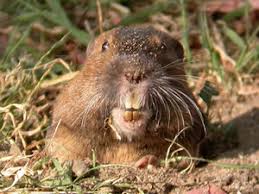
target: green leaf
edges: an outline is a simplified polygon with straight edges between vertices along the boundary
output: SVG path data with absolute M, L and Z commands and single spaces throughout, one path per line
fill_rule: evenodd
M 222 23 L 223 29 L 224 34 L 235 44 L 241 49 L 239 50 L 242 50 L 246 48 L 246 44 L 244 40 L 233 30 L 230 28 L 224 23 Z
M 259 46 L 258 46 L 254 49 L 252 49 L 247 52 L 244 52 L 243 56 L 242 54 L 239 61 L 238 59 L 238 61 L 237 66 L 236 66 L 239 71 L 240 71 L 247 66 L 250 62 L 254 60 L 254 61 L 258 61 L 259 59 Z
M 72 25 L 68 18 L 67 17 L 66 13 L 65 12 L 60 3 L 60 0 L 46 0 L 47 3 L 56 17 L 57 20 L 58 18 L 60 22 L 63 23 L 63 26 L 70 26 Z
M 223 18 L 223 20 L 227 21 L 228 22 L 232 21 L 245 15 L 246 7 L 246 5 L 243 6 L 237 9 L 226 14 Z
M 3 58 L 0 63 L 0 70 L 5 70 L 9 68 L 9 64 L 8 66 L 6 62 L 8 60 L 17 49 L 26 39 L 30 33 L 31 29 L 31 26 L 29 26 L 24 32 L 18 40 L 15 39 L 15 35 L 16 31 L 14 29 L 10 36 L 9 41 L 8 47 L 7 47 Z M 11 45 L 10 43 L 11 41 Z
M 27 1 L 17 0 L 33 12 L 35 12 L 41 16 L 54 24 L 62 26 L 67 29 L 67 31 L 71 32 L 71 35 L 77 40 L 81 43 L 85 45 L 89 42 L 90 38 L 90 35 L 84 31 L 79 29 L 73 25 L 67 16 L 62 6 L 61 5 L 60 0 L 46 0 L 47 3 L 50 9 L 46 10 L 42 10 L 42 9 L 35 6 L 26 2 Z
M 65 172 L 64 171 L 63 167 L 62 167 L 60 162 L 56 159 L 53 159 L 52 161 L 55 167 L 55 168 L 58 172 L 59 173 L 61 174 Z
M 36 12 L 27 12 L 29 13 L 24 13 L 15 18 L 14 17 L 14 22 L 24 22 L 28 21 L 31 22 L 37 20 L 40 16 L 40 14 Z
M 156 13 L 161 12 L 167 9 L 172 3 L 172 1 L 165 1 L 167 2 L 163 2 L 155 3 L 140 11 L 133 15 L 128 16 L 122 19 L 120 25 L 127 25 L 135 23 L 140 23 L 146 21 L 150 16 L 155 14 Z
M 199 24 L 201 31 L 201 40 L 203 47 L 207 48 L 210 52 L 210 55 L 213 48 L 213 43 L 211 38 L 210 35 L 209 31 L 207 18 L 205 14 L 203 13 L 201 13 L 199 17 Z
M 224 80 L 224 71 L 222 67 L 221 60 L 220 62 L 220 57 L 218 53 L 219 52 L 217 52 L 213 50 L 211 52 L 211 61 L 213 70 L 217 72 L 221 79 L 222 80 Z

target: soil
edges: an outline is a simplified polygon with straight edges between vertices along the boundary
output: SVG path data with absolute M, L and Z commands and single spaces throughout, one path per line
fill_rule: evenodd
M 118 167 L 102 168 L 97 176 L 102 181 L 106 180 L 107 186 L 102 186 L 100 193 L 111 192 L 117 192 L 121 193 L 124 184 L 125 189 L 123 189 L 125 193 L 137 193 L 136 188 L 139 188 L 146 193 L 184 193 L 188 191 L 193 194 L 202 192 L 194 192 L 195 189 L 211 186 L 220 188 L 227 193 L 231 193 L 254 194 L 259 193 L 259 94 L 258 90 L 259 86 L 259 80 L 251 85 L 242 86 L 242 91 L 245 91 L 244 94 L 236 94 L 241 93 L 241 89 L 235 89 L 236 92 L 228 91 L 222 93 L 213 100 L 214 104 L 211 109 L 210 120 L 211 124 L 207 141 L 204 145 L 207 157 L 211 158 L 213 161 L 206 164 L 199 165 L 190 173 L 181 174 L 174 169 L 162 167 L 158 168 L 150 168 L 142 170 L 138 169 Z M 85 181 L 82 185 L 83 187 L 90 188 L 93 182 Z M 214 193 L 212 192 L 203 192 L 206 193 Z M 221 192 L 213 192 L 218 194 Z M 121 185 L 118 187 L 115 185 Z

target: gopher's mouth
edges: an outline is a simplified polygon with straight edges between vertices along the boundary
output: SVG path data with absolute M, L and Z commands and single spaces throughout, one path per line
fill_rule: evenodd
M 121 139 L 125 137 L 130 141 L 135 137 L 139 137 L 144 135 L 146 130 L 147 124 L 151 116 L 151 115 L 150 111 L 143 106 L 143 99 L 140 98 L 140 95 L 136 95 L 138 94 L 132 92 L 124 97 L 123 99 L 123 103 L 124 107 L 118 107 L 113 109 L 111 115 L 109 122 L 110 127 L 112 128 L 115 133 L 117 138 L 121 140 Z
M 123 118 L 125 121 L 126 122 L 133 122 L 137 121 L 141 119 L 142 113 L 140 109 L 128 108 L 127 110 L 126 108 L 123 114 Z

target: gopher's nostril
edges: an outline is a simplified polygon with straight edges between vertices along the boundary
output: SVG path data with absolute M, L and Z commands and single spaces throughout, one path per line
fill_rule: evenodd
M 130 82 L 131 83 L 133 79 L 132 73 L 128 73 L 130 72 L 126 73 L 125 72 L 125 76 L 126 80 Z
M 145 79 L 145 74 L 141 72 L 127 72 L 129 73 L 125 73 L 126 80 L 133 84 L 137 84 L 142 81 L 143 81 L 144 77 Z

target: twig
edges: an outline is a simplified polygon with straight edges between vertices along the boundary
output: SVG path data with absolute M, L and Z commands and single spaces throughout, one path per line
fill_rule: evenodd
M 103 21 L 102 12 L 101 5 L 99 0 L 96 0 L 97 9 L 98 17 L 99 30 L 101 34 L 103 31 Z
M 44 64 L 39 64 L 34 67 L 34 70 L 39 67 L 36 67 L 42 65 L 43 67 L 48 68 L 42 76 L 38 82 L 29 95 L 27 99 L 27 104 L 32 98 L 32 97 L 35 93 L 40 87 L 44 79 L 49 73 L 52 69 L 52 68 L 56 63 L 60 63 L 61 64 L 67 69 L 70 71 L 69 65 L 64 61 L 62 59 L 56 58 L 58 59 L 54 59 L 54 60 Z
M 70 80 L 75 77 L 78 73 L 79 72 L 71 72 L 66 74 L 65 74 L 61 76 L 60 76 L 56 79 L 43 81 L 40 87 L 43 89 L 48 88 L 52 86 L 57 85 L 61 83 L 66 82 Z
M 50 28 L 45 27 L 44 25 L 38 22 L 36 22 L 32 24 L 32 26 L 33 30 L 34 30 L 45 33 L 51 36 L 59 36 L 59 35 L 64 33 L 65 32 L 65 28 L 61 26 L 57 26 Z

